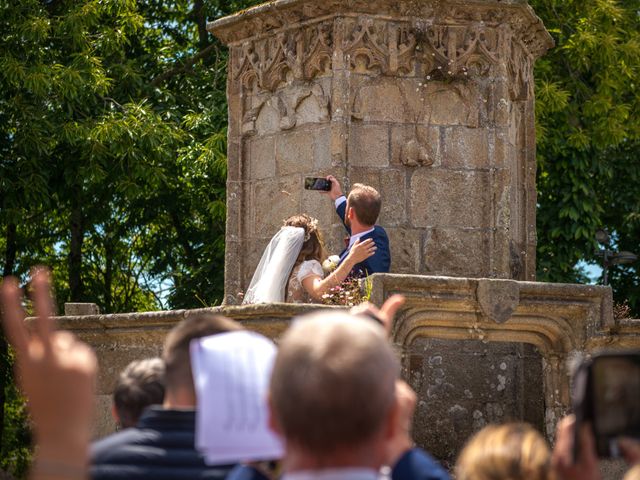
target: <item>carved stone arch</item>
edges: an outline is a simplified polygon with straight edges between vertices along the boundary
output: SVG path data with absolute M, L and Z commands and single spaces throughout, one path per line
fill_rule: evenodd
M 440 312 L 431 310 L 411 309 L 399 317 L 394 324 L 392 333 L 393 342 L 399 345 L 409 346 L 420 336 L 432 338 L 463 340 L 472 340 L 528 343 L 538 347 L 543 354 L 560 353 L 566 354 L 580 347 L 573 342 L 569 323 L 564 319 L 545 316 L 516 315 L 503 324 L 479 320 L 480 314 L 474 311 L 456 310 L 449 310 Z M 455 318 L 455 322 L 450 319 Z

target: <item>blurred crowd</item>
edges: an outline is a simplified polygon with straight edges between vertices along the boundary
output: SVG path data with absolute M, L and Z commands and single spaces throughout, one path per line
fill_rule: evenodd
M 33 272 L 31 300 L 36 314 L 33 322 L 26 324 L 21 290 L 15 279 L 5 279 L 1 288 L 4 330 L 16 354 L 16 372 L 33 420 L 36 448 L 30 479 L 224 479 L 237 480 L 281 478 L 291 480 L 457 479 L 462 480 L 599 480 L 601 476 L 592 427 L 584 422 L 577 427 L 574 415 L 560 420 L 552 449 L 535 427 L 521 423 L 487 426 L 467 441 L 452 472 L 448 472 L 427 452 L 415 446 L 411 433 L 417 394 L 400 378 L 400 363 L 388 339 L 394 315 L 404 301 L 396 295 L 379 308 L 366 303 L 349 311 L 321 310 L 295 319 L 279 341 L 263 398 L 241 400 L 262 402 L 266 415 L 265 426 L 283 446 L 280 458 L 236 458 L 227 462 L 210 462 L 196 440 L 208 431 L 201 418 L 211 418 L 218 410 L 203 415 L 202 409 L 216 408 L 199 396 L 201 385 L 194 380 L 193 345 L 199 340 L 243 331 L 243 327 L 233 320 L 207 313 L 191 316 L 175 326 L 166 339 L 161 357 L 132 362 L 119 376 L 113 396 L 113 414 L 120 428 L 116 433 L 91 443 L 97 363 L 93 350 L 66 331 L 56 331 L 51 319 L 53 308 L 48 271 L 40 269 Z M 640 479 L 640 441 L 624 437 L 617 439 L 617 447 L 630 466 L 624 480 Z

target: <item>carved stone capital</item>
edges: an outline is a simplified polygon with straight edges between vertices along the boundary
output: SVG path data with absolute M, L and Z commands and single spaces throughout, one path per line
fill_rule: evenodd
M 387 0 L 324 0 L 320 2 L 316 0 L 276 0 L 209 23 L 207 29 L 228 45 L 237 44 L 287 29 L 294 25 L 299 25 L 324 19 L 353 15 L 359 16 L 368 15 L 407 21 L 421 20 L 426 25 L 440 24 L 449 25 L 467 25 L 474 24 L 492 27 L 502 24 L 509 24 L 526 45 L 529 53 L 536 58 L 542 55 L 553 46 L 553 40 L 531 8 L 524 0 L 489 1 L 463 2 L 459 0 L 441 1 Z
M 232 80 L 254 94 L 272 92 L 292 82 L 307 83 L 320 76 L 331 75 L 334 70 L 347 69 L 356 74 L 399 76 L 422 76 L 425 81 L 488 77 L 507 77 L 510 97 L 515 100 L 531 98 L 533 86 L 532 69 L 534 60 L 553 45 L 553 41 L 529 6 L 521 2 L 489 2 L 465 4 L 464 8 L 452 1 L 449 8 L 424 5 L 417 10 L 413 2 L 393 2 L 389 0 L 336 2 L 330 1 L 317 5 L 301 0 L 280 0 L 210 23 L 209 30 L 231 46 L 230 73 Z

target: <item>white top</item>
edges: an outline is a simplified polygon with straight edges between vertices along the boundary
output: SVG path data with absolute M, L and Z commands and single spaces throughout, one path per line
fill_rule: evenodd
M 380 478 L 377 471 L 364 468 L 337 468 L 335 469 L 329 469 L 314 471 L 305 471 L 293 472 L 283 475 L 282 480 L 379 480 Z
M 303 262 L 300 267 L 297 276 L 297 278 L 300 283 L 306 278 L 310 276 L 315 275 L 320 277 L 324 277 L 324 272 L 322 266 L 318 261 L 314 260 L 309 260 Z

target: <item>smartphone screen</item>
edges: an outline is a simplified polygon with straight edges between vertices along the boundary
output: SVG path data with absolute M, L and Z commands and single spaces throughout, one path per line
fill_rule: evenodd
M 325 178 L 317 177 L 306 177 L 305 180 L 304 188 L 308 190 L 326 191 L 330 191 L 331 187 L 331 182 Z
M 626 436 L 634 438 L 640 438 L 640 355 L 616 355 L 595 357 L 592 366 L 592 388 L 593 428 L 596 439 L 596 445 L 598 453 L 601 457 L 619 456 L 617 440 L 620 436 Z

